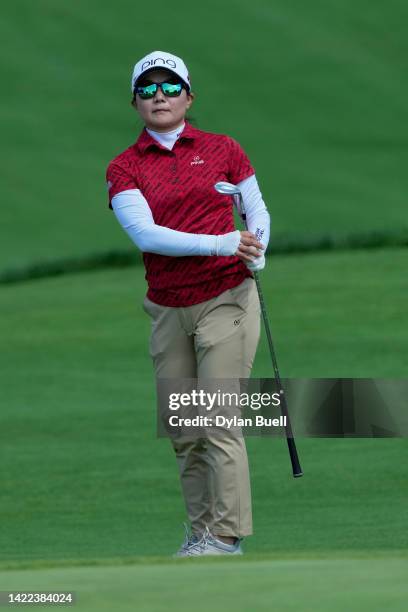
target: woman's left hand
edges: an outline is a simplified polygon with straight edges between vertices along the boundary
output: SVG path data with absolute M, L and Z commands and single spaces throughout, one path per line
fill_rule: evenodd
M 262 253 L 255 261 L 251 262 L 246 262 L 246 267 L 252 271 L 258 271 L 262 270 L 265 266 L 266 260 L 264 254 Z
M 248 231 L 241 231 L 241 239 L 237 250 L 235 254 L 242 261 L 247 265 L 250 263 L 255 263 L 263 254 L 264 247 L 254 234 Z

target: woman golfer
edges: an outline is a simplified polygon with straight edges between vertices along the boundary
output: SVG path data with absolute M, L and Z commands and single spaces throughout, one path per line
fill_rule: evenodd
M 143 308 L 152 319 L 150 350 L 157 379 L 230 379 L 249 378 L 260 333 L 260 307 L 252 271 L 262 269 L 265 264 L 264 252 L 269 238 L 269 215 L 263 201 L 251 163 L 238 142 L 229 136 L 203 131 L 192 126 L 185 117 L 194 100 L 187 68 L 182 59 L 168 52 L 154 51 L 138 61 L 134 68 L 131 82 L 133 105 L 145 125 L 136 143 L 114 158 L 107 168 L 109 203 L 119 222 L 143 254 L 148 289 Z M 170 438 L 176 454 L 187 513 L 191 528 L 176 556 L 220 554 L 242 554 L 241 539 L 252 533 L 251 494 L 247 455 L 243 436 L 175 436 Z M 246 206 L 248 231 L 234 230 L 232 197 L 217 192 L 213 186 L 220 181 L 227 181 L 239 186 Z

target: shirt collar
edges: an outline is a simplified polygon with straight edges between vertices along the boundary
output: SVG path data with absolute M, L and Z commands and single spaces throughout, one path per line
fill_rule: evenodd
M 160 149 L 169 150 L 164 147 L 147 132 L 146 128 L 144 128 L 140 135 L 135 144 L 139 150 L 143 154 L 150 146 L 155 146 Z M 185 120 L 185 125 L 183 131 L 180 136 L 178 140 L 186 139 L 189 140 L 194 140 L 198 134 L 198 130 L 192 126 L 189 122 Z

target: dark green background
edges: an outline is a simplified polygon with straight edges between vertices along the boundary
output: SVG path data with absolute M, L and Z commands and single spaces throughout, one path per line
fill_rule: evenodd
M 281 373 L 287 377 L 408 377 L 407 249 L 386 247 L 407 230 L 406 195 L 408 8 L 403 1 L 302 0 L 155 3 L 150 5 L 126 1 L 21 0 L 2 4 L 0 65 L 2 88 L 0 104 L 2 195 L 0 276 L 17 269 L 28 278 L 37 264 L 46 277 L 1 286 L 1 389 L 0 588 L 78 588 L 85 610 L 124 609 L 155 610 L 227 609 L 288 610 L 403 610 L 405 601 L 407 471 L 406 440 L 298 440 L 305 477 L 294 481 L 283 440 L 248 440 L 253 485 L 255 536 L 247 541 L 244 560 L 206 560 L 174 566 L 169 557 L 181 541 L 184 516 L 175 463 L 167 441 L 156 439 L 153 373 L 147 350 L 149 323 L 140 306 L 145 292 L 144 268 L 100 269 L 55 278 L 46 276 L 54 263 L 66 258 L 84 258 L 133 247 L 107 207 L 104 171 L 109 160 L 136 140 L 142 126 L 130 105 L 130 75 L 134 63 L 147 52 L 160 48 L 181 55 L 189 67 L 196 96 L 192 114 L 198 128 L 231 135 L 241 143 L 251 159 L 272 218 L 272 244 L 318 243 L 328 235 L 343 243 L 353 236 L 380 235 L 375 249 L 364 248 L 364 239 L 351 250 L 270 255 L 262 276 Z M 263 338 L 256 359 L 253 376 L 272 376 L 267 347 Z
M 335 0 L 267 0 L 219 2 L 155 2 L 153 7 L 132 1 L 17 0 L 3 3 L 0 29 L 3 50 L 1 62 L 2 94 L 0 105 L 3 213 L 2 268 L 44 259 L 102 250 L 129 244 L 107 209 L 104 173 L 108 161 L 135 141 L 142 126 L 130 104 L 130 77 L 134 62 L 153 49 L 169 50 L 185 58 L 197 97 L 191 111 L 200 129 L 229 134 L 239 140 L 251 158 L 272 217 L 275 238 L 282 233 L 311 234 L 369 231 L 375 229 L 394 231 L 407 224 L 406 207 L 407 179 L 405 153 L 408 133 L 406 5 L 405 1 Z

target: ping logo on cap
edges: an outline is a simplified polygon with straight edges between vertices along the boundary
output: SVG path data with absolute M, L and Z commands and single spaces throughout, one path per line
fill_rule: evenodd
M 144 73 L 154 69 L 162 69 L 172 71 L 184 81 L 190 90 L 191 84 L 188 70 L 183 60 L 178 56 L 162 51 L 154 51 L 140 59 L 138 63 L 134 66 L 131 83 L 132 93 L 135 84 L 137 81 Z
M 176 66 L 177 66 L 175 61 L 171 59 L 165 59 L 161 57 L 156 57 L 158 58 L 148 60 L 143 63 L 141 67 L 141 72 L 145 71 L 147 68 L 156 66 L 156 62 L 157 62 L 161 61 L 163 66 L 164 65 L 168 64 L 167 65 L 172 68 L 176 68 Z

